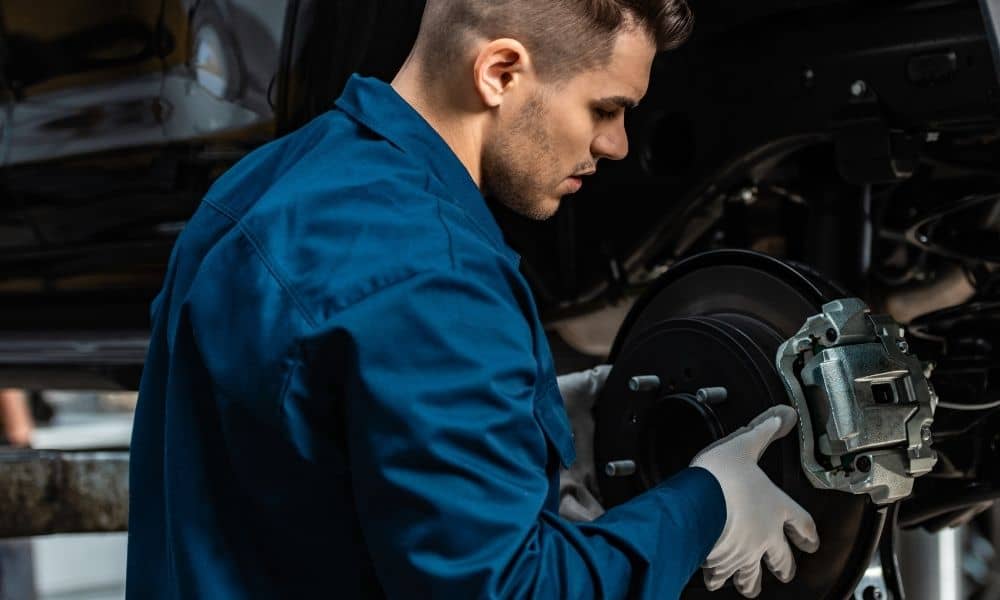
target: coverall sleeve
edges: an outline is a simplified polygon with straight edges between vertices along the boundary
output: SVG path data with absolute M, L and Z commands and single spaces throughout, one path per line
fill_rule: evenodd
M 389 597 L 404 598 L 676 598 L 722 532 L 726 512 L 718 483 L 706 470 L 690 469 L 588 524 L 570 523 L 545 506 L 552 482 L 545 425 L 539 421 L 540 403 L 555 402 L 548 410 L 564 411 L 554 382 L 541 381 L 533 351 L 533 329 L 515 302 L 489 286 L 453 271 L 422 273 L 381 290 L 346 310 L 340 327 L 348 333 L 354 381 L 348 382 L 346 416 L 350 477 L 362 532 L 379 578 Z

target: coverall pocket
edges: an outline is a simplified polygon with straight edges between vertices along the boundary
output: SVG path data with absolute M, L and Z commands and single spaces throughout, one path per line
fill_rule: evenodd
M 575 462 L 576 454 L 571 427 L 557 385 L 554 384 L 535 398 L 534 415 L 550 446 L 555 452 L 562 466 L 567 469 Z

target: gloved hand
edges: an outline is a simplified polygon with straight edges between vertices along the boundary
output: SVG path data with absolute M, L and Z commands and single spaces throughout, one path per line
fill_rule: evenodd
M 722 533 L 703 565 L 703 574 L 709 591 L 719 589 L 733 574 L 735 587 L 745 597 L 754 598 L 760 593 L 762 583 L 761 558 L 780 581 L 787 583 L 794 577 L 796 566 L 786 535 L 801 550 L 812 553 L 819 548 L 819 538 L 815 523 L 808 513 L 770 480 L 757 464 L 760 457 L 771 443 L 792 431 L 797 421 L 797 414 L 792 407 L 780 405 L 765 411 L 748 425 L 705 449 L 692 460 L 691 467 L 703 467 L 714 475 L 722 488 L 727 510 L 727 519 Z
M 593 408 L 611 369 L 611 365 L 601 365 L 592 369 L 560 376 L 557 380 L 574 436 L 577 459 L 570 469 L 563 469 L 560 473 L 560 516 L 573 521 L 591 521 L 601 516 L 604 512 L 600 499 L 594 462 L 594 425 Z

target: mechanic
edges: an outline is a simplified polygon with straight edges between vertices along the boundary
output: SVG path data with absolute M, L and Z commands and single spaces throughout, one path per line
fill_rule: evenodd
M 654 54 L 684 42 L 692 17 L 683 0 L 429 0 L 414 51 L 391 84 L 354 76 L 333 109 L 301 129 L 252 153 L 217 181 L 175 244 L 162 291 L 152 306 L 153 332 L 141 386 L 132 444 L 127 596 L 133 599 L 354 597 L 676 598 L 700 565 L 711 590 L 730 579 L 745 596 L 761 590 L 761 560 L 786 582 L 795 574 L 789 539 L 806 552 L 819 544 L 813 520 L 756 467 L 763 449 L 795 427 L 795 410 L 779 406 L 697 456 L 690 468 L 625 504 L 602 512 L 586 467 L 566 471 L 560 516 L 560 469 L 572 466 L 576 450 L 563 399 L 577 416 L 580 451 L 592 463 L 591 407 L 608 373 L 606 366 L 558 379 L 531 293 L 484 199 L 484 194 L 533 219 L 548 219 L 602 159 L 621 159 L 628 153 L 623 113 L 645 95 Z

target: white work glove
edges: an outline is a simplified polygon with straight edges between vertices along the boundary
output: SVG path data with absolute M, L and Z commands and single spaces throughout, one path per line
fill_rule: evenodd
M 593 414 L 594 404 L 605 384 L 611 365 L 601 365 L 592 369 L 560 376 L 557 381 L 572 428 L 577 458 L 570 469 L 562 469 L 560 473 L 560 499 L 559 512 L 562 517 L 574 521 L 592 521 L 605 513 L 601 504 L 594 462 L 594 436 L 595 424 Z
M 707 589 L 711 591 L 718 590 L 732 575 L 737 590 L 745 597 L 754 598 L 760 593 L 762 582 L 761 559 L 781 582 L 787 583 L 794 577 L 796 567 L 788 539 L 804 552 L 814 553 L 819 547 L 819 538 L 815 523 L 808 513 L 770 480 L 758 465 L 758 460 L 771 443 L 793 431 L 798 416 L 792 407 L 781 405 L 767 410 L 745 427 L 708 447 L 693 459 L 690 466 L 704 468 L 714 475 L 722 489 L 727 511 L 727 519 L 721 535 L 702 566 Z

